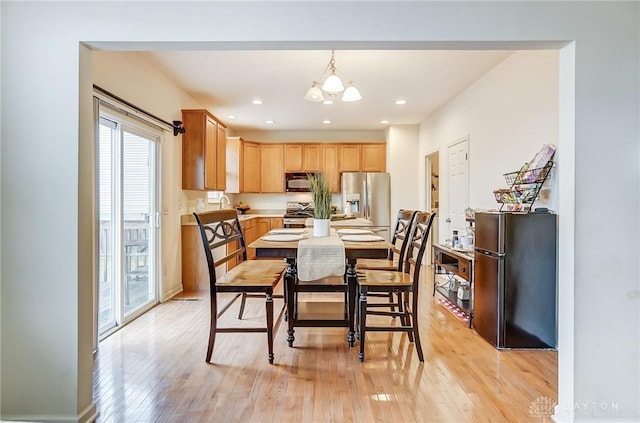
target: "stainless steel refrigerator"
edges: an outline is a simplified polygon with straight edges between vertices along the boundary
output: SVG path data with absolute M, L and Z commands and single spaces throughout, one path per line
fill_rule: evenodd
M 374 223 L 370 229 L 389 240 L 390 222 L 390 176 L 388 173 L 376 172 L 345 172 L 341 174 L 341 190 L 343 211 L 347 212 L 361 218 L 369 220 Z
M 498 348 L 555 348 L 557 336 L 556 275 L 556 251 L 557 215 L 549 213 L 524 213 L 476 212 L 475 218 L 474 288 L 473 297 L 473 322 L 477 333 Z

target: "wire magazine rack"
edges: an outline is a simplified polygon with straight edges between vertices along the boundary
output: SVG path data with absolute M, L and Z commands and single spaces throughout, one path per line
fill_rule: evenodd
M 554 165 L 553 161 L 550 160 L 542 167 L 531 169 L 524 168 L 518 171 L 503 174 L 509 188 L 494 190 L 494 195 L 497 202 L 501 204 L 500 211 L 507 205 L 508 211 L 524 211 L 528 212 L 539 195 L 541 189 L 548 177 Z

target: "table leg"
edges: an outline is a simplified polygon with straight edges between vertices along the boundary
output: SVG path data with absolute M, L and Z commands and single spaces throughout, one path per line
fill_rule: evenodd
M 357 277 L 356 272 L 356 259 L 347 259 L 347 269 L 346 274 L 348 293 L 347 298 L 348 320 L 349 328 L 347 340 L 349 347 L 353 347 L 355 342 L 354 320 L 355 320 Z
M 294 258 L 287 258 L 288 267 L 285 274 L 285 298 L 287 310 L 287 324 L 288 322 L 287 341 L 290 347 L 292 347 L 294 340 L 294 328 L 295 318 L 294 313 L 295 285 L 297 277 L 296 262 Z

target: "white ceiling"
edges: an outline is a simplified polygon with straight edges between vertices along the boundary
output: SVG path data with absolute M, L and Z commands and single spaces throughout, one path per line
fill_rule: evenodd
M 134 53 L 155 66 L 231 128 L 234 132 L 270 130 L 293 131 L 336 130 L 381 130 L 390 124 L 419 124 L 432 113 L 508 56 L 512 51 L 354 50 L 342 50 L 335 53 L 337 73 L 346 84 L 350 79 L 359 89 L 363 98 L 360 102 L 344 103 L 338 99 L 331 105 L 307 102 L 303 98 L 312 81 L 321 79 L 331 56 L 331 50 L 280 51 L 166 51 Z M 257 97 L 265 103 L 257 106 L 250 102 Z M 407 105 L 395 105 L 396 99 L 406 99 Z M 325 119 L 331 120 L 331 124 L 322 124 Z M 265 124 L 266 120 L 274 120 L 274 124 Z M 388 120 L 389 124 L 381 124 L 380 120 Z

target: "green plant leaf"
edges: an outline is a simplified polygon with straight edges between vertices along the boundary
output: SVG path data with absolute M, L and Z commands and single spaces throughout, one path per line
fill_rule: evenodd
M 320 173 L 316 174 L 306 174 L 310 183 L 311 196 L 314 204 L 313 215 L 314 219 L 329 219 L 331 215 L 332 198 L 330 189 L 324 174 Z

